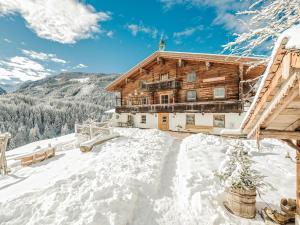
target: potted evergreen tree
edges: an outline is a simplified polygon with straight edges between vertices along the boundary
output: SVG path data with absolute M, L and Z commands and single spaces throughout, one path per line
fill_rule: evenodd
M 216 175 L 220 178 L 221 182 L 225 187 L 226 197 L 225 207 L 230 210 L 234 214 L 246 218 L 254 218 L 256 214 L 256 192 L 258 188 L 263 186 L 263 177 L 256 171 L 251 168 L 252 161 L 251 161 L 247 151 L 245 151 L 245 147 L 241 141 L 238 141 L 236 145 L 231 147 L 227 152 L 227 157 L 222 163 Z

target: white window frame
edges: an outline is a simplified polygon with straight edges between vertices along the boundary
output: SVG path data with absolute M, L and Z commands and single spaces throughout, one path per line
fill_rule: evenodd
M 186 96 L 187 102 L 193 102 L 197 101 L 197 91 L 195 90 L 187 90 Z M 189 93 L 191 93 L 191 92 L 195 93 L 195 97 L 193 98 L 189 98 Z
M 169 78 L 169 74 L 167 73 L 163 74 L 161 74 L 160 77 L 161 82 L 162 81 L 170 79 Z
M 142 97 L 141 100 L 141 105 L 147 105 L 148 103 L 148 98 L 146 97 Z M 144 102 L 145 99 L 145 104 Z
M 225 99 L 226 95 L 226 91 L 225 87 L 215 87 L 213 91 L 214 99 Z M 222 90 L 223 90 L 223 95 L 217 95 L 220 93 L 216 93 L 221 90 Z
M 169 104 L 170 100 L 170 98 L 168 94 L 164 94 L 160 95 L 160 103 L 163 104 Z M 167 96 L 168 98 L 168 102 L 167 103 L 163 103 L 162 98 L 163 96 Z
M 193 71 L 193 72 L 188 73 L 187 76 L 187 82 L 190 83 L 195 82 L 197 80 L 197 76 L 196 72 Z

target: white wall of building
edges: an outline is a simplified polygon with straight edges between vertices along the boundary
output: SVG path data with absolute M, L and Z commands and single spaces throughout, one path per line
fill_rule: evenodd
M 214 115 L 225 115 L 225 129 L 239 129 L 241 123 L 245 115 L 245 113 L 240 114 L 236 113 L 203 113 L 205 114 L 197 113 L 169 113 L 169 129 L 173 131 L 184 130 L 186 125 L 186 114 L 195 114 L 195 125 L 202 126 L 211 126 L 213 127 L 214 123 Z M 119 114 L 115 113 L 112 118 L 112 124 L 117 127 L 119 122 L 126 123 L 128 119 L 128 115 L 132 115 L 134 119 L 134 126 L 140 128 L 158 128 L 158 113 L 138 113 L 134 114 L 128 113 L 121 113 Z M 212 132 L 218 135 L 223 128 L 214 127 Z M 146 123 L 141 123 L 141 116 L 146 114 Z

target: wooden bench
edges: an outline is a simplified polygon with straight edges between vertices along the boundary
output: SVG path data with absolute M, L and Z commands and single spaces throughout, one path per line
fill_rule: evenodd
M 51 158 L 55 156 L 56 149 L 54 147 L 50 147 L 43 150 L 22 156 L 16 159 L 20 159 L 21 161 L 21 165 L 24 166 L 28 166 L 45 160 L 49 158 Z
M 205 133 L 209 134 L 212 133 L 213 129 L 213 126 L 209 126 L 197 125 L 186 125 L 186 126 L 185 130 L 189 132 L 196 133 Z

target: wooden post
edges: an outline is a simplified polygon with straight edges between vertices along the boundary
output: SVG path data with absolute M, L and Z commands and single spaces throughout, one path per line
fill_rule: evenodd
M 7 162 L 5 154 L 8 142 L 8 141 L 11 136 L 9 133 L 5 133 L 4 135 L 0 135 L 0 172 L 4 174 L 4 175 L 8 173 L 9 171 L 7 166 Z
M 239 100 L 243 101 L 243 82 L 241 82 L 245 79 L 243 77 L 244 73 L 244 69 L 243 64 L 240 64 L 239 67 Z
M 296 150 L 296 202 L 297 200 L 296 206 L 297 204 L 296 213 L 296 225 L 300 225 L 300 154 L 298 150 Z M 297 144 L 297 146 L 300 147 L 300 142 L 298 139 Z

